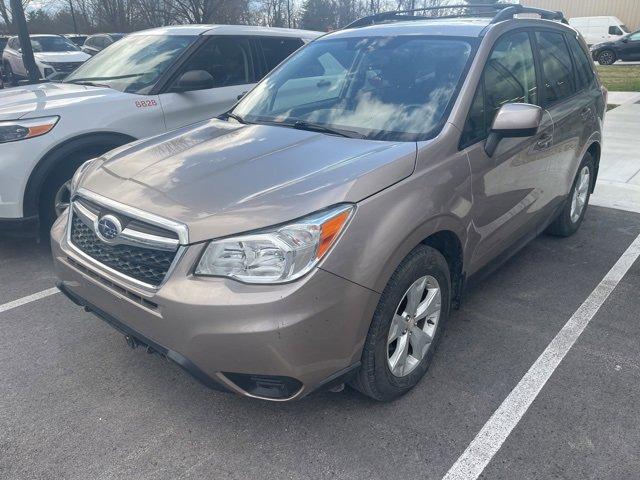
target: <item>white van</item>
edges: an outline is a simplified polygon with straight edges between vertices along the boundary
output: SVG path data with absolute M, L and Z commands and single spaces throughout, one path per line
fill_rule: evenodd
M 578 17 L 569 19 L 569 24 L 581 34 L 589 45 L 610 41 L 614 41 L 629 33 L 628 29 L 618 17 L 610 16 L 595 16 L 591 17 Z

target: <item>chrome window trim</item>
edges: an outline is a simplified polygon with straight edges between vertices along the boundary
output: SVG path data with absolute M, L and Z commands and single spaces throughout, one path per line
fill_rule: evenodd
M 179 245 L 187 245 L 189 242 L 188 228 L 184 224 L 158 216 L 121 203 L 90 191 L 84 188 L 79 188 L 75 194 L 113 210 L 117 213 L 121 213 L 129 217 L 163 228 L 173 231 L 178 235 Z

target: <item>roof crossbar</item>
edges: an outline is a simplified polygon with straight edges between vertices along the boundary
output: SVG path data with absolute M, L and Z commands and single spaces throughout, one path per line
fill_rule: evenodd
M 344 27 L 344 29 L 356 28 L 378 24 L 402 21 L 421 20 L 443 18 L 453 18 L 476 17 L 483 16 L 492 17 L 491 23 L 496 23 L 513 18 L 516 15 L 526 13 L 536 14 L 545 19 L 561 21 L 563 23 L 568 23 L 561 12 L 528 7 L 519 4 L 503 3 L 491 3 L 489 4 L 481 4 L 471 5 L 465 4 L 434 6 L 405 10 L 387 11 L 361 18 Z M 444 16 L 428 15 L 414 15 L 418 12 L 434 12 L 443 10 L 459 10 L 453 14 Z

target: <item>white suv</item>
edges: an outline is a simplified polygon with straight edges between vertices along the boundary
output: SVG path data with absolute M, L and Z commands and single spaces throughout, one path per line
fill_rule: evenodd
M 32 35 L 30 38 L 34 54 L 34 58 L 42 79 L 61 74 L 67 75 L 91 57 L 86 53 L 82 52 L 72 41 L 61 35 Z M 19 37 L 12 37 L 8 41 L 2 55 L 3 68 L 9 85 L 13 85 L 20 79 L 29 78 L 23 58 Z
M 192 25 L 161 28 L 132 34 L 91 58 L 62 82 L 23 86 L 0 91 L 0 223 L 39 219 L 42 226 L 47 228 L 69 203 L 66 185 L 76 169 L 85 161 L 125 144 L 198 122 L 224 113 L 261 78 L 291 53 L 321 34 L 312 31 L 244 26 L 196 26 Z

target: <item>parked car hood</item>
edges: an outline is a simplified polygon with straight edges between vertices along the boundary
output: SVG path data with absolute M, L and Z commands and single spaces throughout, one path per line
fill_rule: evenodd
M 28 85 L 0 90 L 0 120 L 11 120 L 21 118 L 25 116 L 36 117 L 58 114 L 61 109 L 67 105 L 108 95 L 122 95 L 122 93 L 113 89 L 62 83 L 42 83 L 44 84 Z
M 34 57 L 38 60 L 42 62 L 62 63 L 69 62 L 83 62 L 89 59 L 91 56 L 81 51 L 68 51 L 66 52 L 42 52 L 34 53 Z
M 111 152 L 87 170 L 81 182 L 81 187 L 109 198 L 151 213 L 182 222 L 188 226 L 190 243 L 279 224 L 342 202 L 357 202 L 411 175 L 415 167 L 416 144 L 411 142 L 396 143 L 347 138 L 278 126 L 246 125 L 212 120 L 188 129 L 182 129 L 150 139 L 139 141 Z

